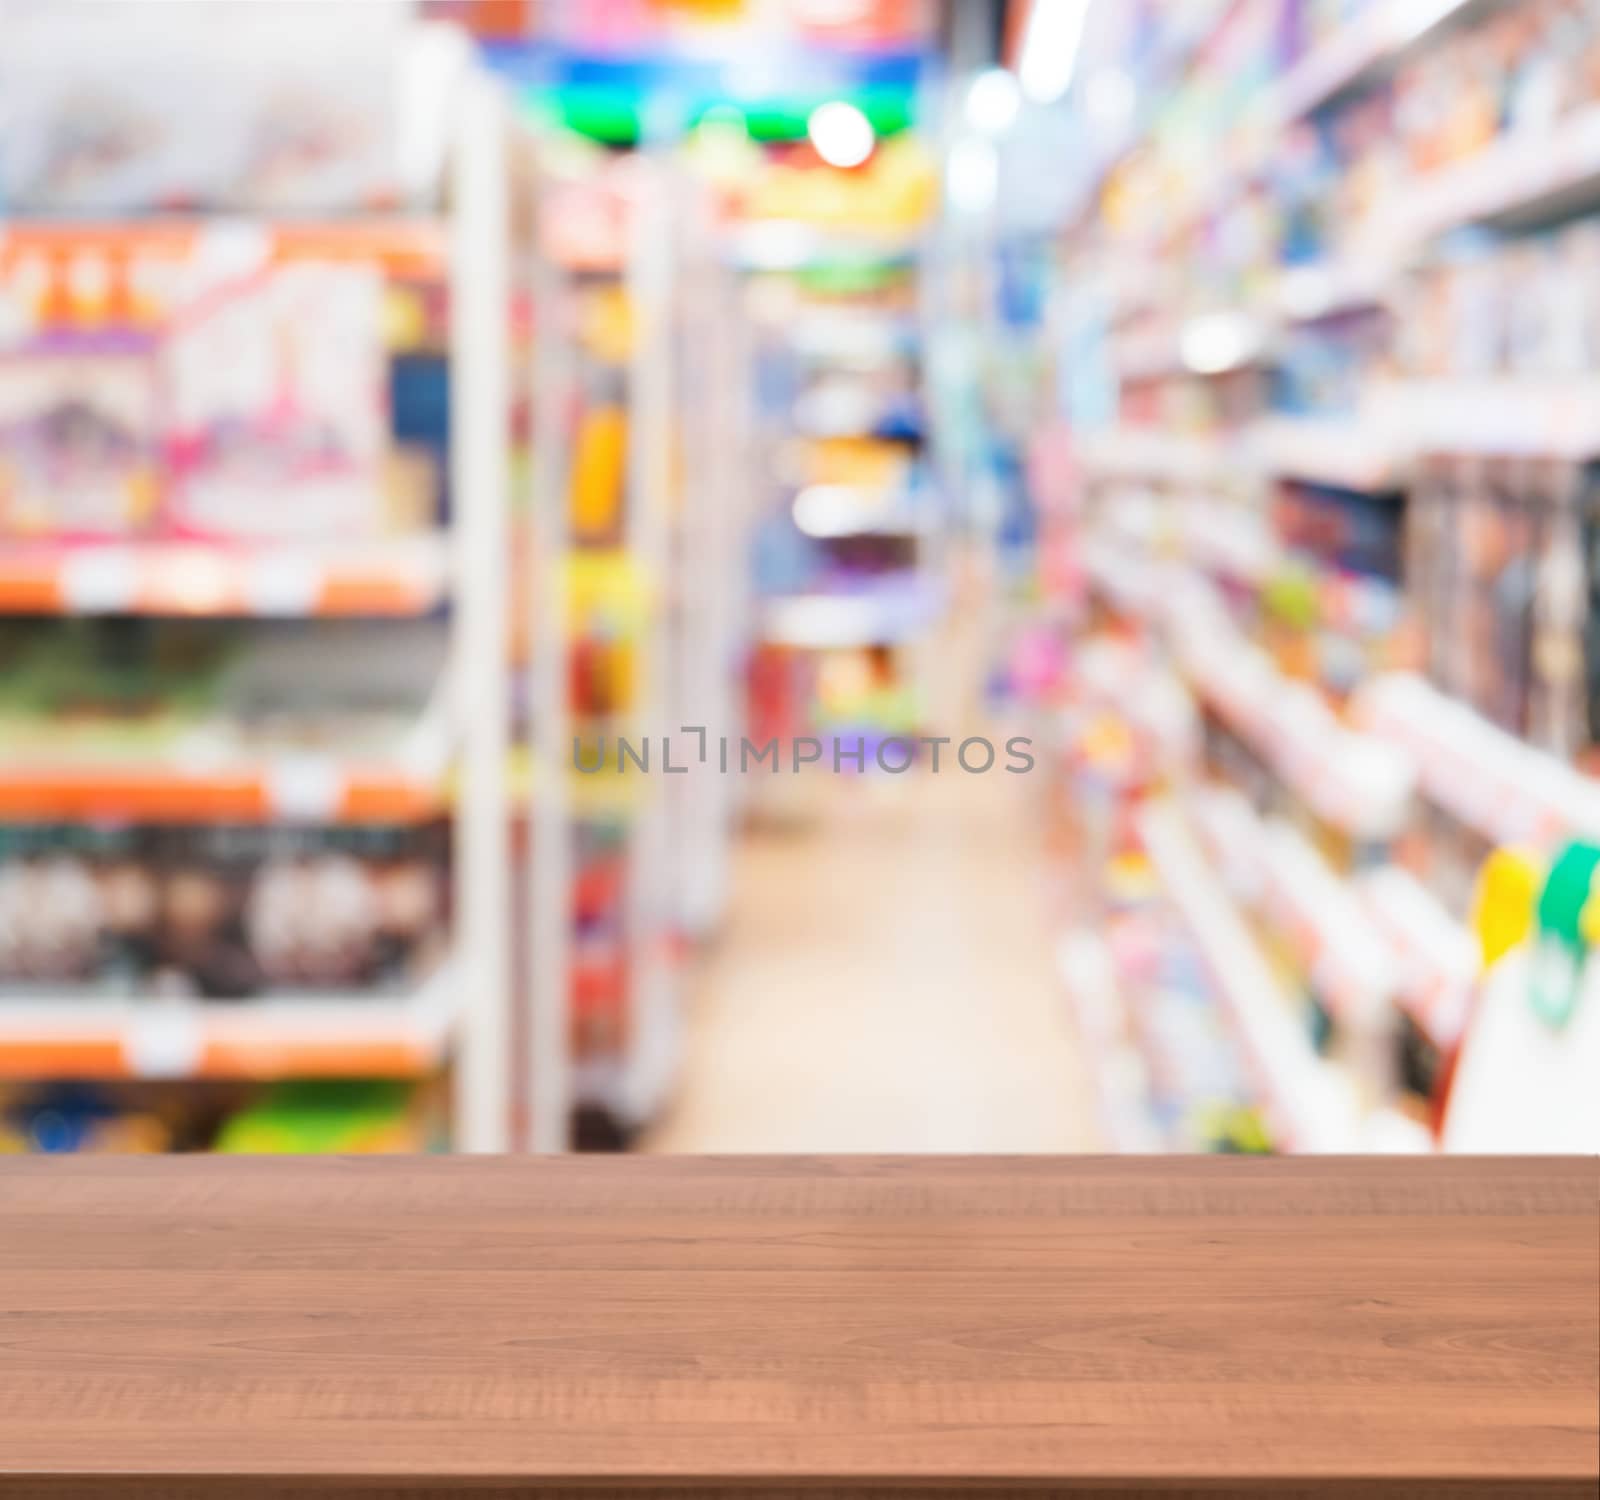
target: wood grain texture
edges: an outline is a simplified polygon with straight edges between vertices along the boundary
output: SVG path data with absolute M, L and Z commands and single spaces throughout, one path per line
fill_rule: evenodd
M 1020 1484 L 1089 1494 L 1436 1495 L 1593 1495 L 1600 1477 L 1600 1164 L 1589 1160 L 921 1158 L 724 1158 L 0 1161 L 0 1495 L 131 1493 L 154 1495 L 446 1494 L 474 1485 L 596 1496 L 632 1486 L 865 1495 L 882 1486 L 966 1485 L 987 1494 Z

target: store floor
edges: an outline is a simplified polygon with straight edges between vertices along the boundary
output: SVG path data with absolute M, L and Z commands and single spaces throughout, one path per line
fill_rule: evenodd
M 691 995 L 689 1056 L 677 1101 L 646 1147 L 662 1152 L 1052 1152 L 1096 1149 L 1086 1084 L 1053 962 L 1055 941 L 1031 787 L 1020 776 L 941 774 L 819 778 L 809 819 L 750 833 L 737 854 L 732 910 Z

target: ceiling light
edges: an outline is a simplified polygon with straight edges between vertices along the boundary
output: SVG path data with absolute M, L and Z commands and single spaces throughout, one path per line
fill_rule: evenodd
M 1091 0 L 1033 0 L 1024 32 L 1018 71 L 1022 89 L 1028 98 L 1040 103 L 1051 103 L 1063 97 L 1071 84 Z
M 811 113 L 808 121 L 807 132 L 812 144 L 823 161 L 835 167 L 849 168 L 861 165 L 872 153 L 876 139 L 872 126 L 864 114 L 854 106 L 844 101 L 833 101 L 820 106 Z
M 1004 134 L 1016 120 L 1020 105 L 1020 94 L 1015 76 L 1004 68 L 992 68 L 980 73 L 971 81 L 966 98 L 966 112 L 969 123 L 982 134 L 996 137 Z
M 1263 341 L 1260 327 L 1254 320 L 1244 316 L 1224 312 L 1193 317 L 1185 323 L 1180 333 L 1180 353 L 1184 366 L 1193 373 L 1205 375 L 1221 374 L 1244 366 L 1260 353 Z

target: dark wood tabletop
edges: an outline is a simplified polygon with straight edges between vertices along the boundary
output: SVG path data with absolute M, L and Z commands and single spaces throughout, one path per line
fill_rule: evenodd
M 1588 1159 L 720 1158 L 0 1159 L 0 1495 L 457 1494 L 473 1486 L 593 1496 L 625 1488 L 848 1494 L 961 1485 L 983 1493 L 1028 1486 L 1078 1494 L 1594 1495 L 1600 1478 L 1600 1165 Z

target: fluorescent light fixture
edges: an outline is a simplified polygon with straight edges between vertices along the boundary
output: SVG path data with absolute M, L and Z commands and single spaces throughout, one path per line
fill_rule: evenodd
M 966 97 L 966 115 L 971 126 L 982 134 L 995 137 L 1005 134 L 1015 122 L 1020 108 L 1020 93 L 1015 75 L 1003 68 L 990 68 L 978 74 L 971 82 Z
M 1180 354 L 1184 365 L 1193 373 L 1207 375 L 1224 373 L 1243 366 L 1258 353 L 1262 345 L 1261 329 L 1253 319 L 1235 314 L 1219 313 L 1193 317 L 1183 326 L 1180 336 Z
M 861 110 L 844 101 L 833 101 L 817 107 L 808 118 L 807 133 L 819 156 L 830 165 L 842 168 L 856 167 L 866 161 L 874 149 L 876 137 L 871 124 Z
M 1393 45 L 1403 46 L 1420 39 L 1427 33 L 1445 21 L 1465 4 L 1465 0 L 1403 0 L 1403 3 L 1390 7 Z
M 1037 103 L 1052 103 L 1064 96 L 1072 82 L 1091 0 L 1033 0 L 1023 37 L 1018 72 L 1023 94 Z

